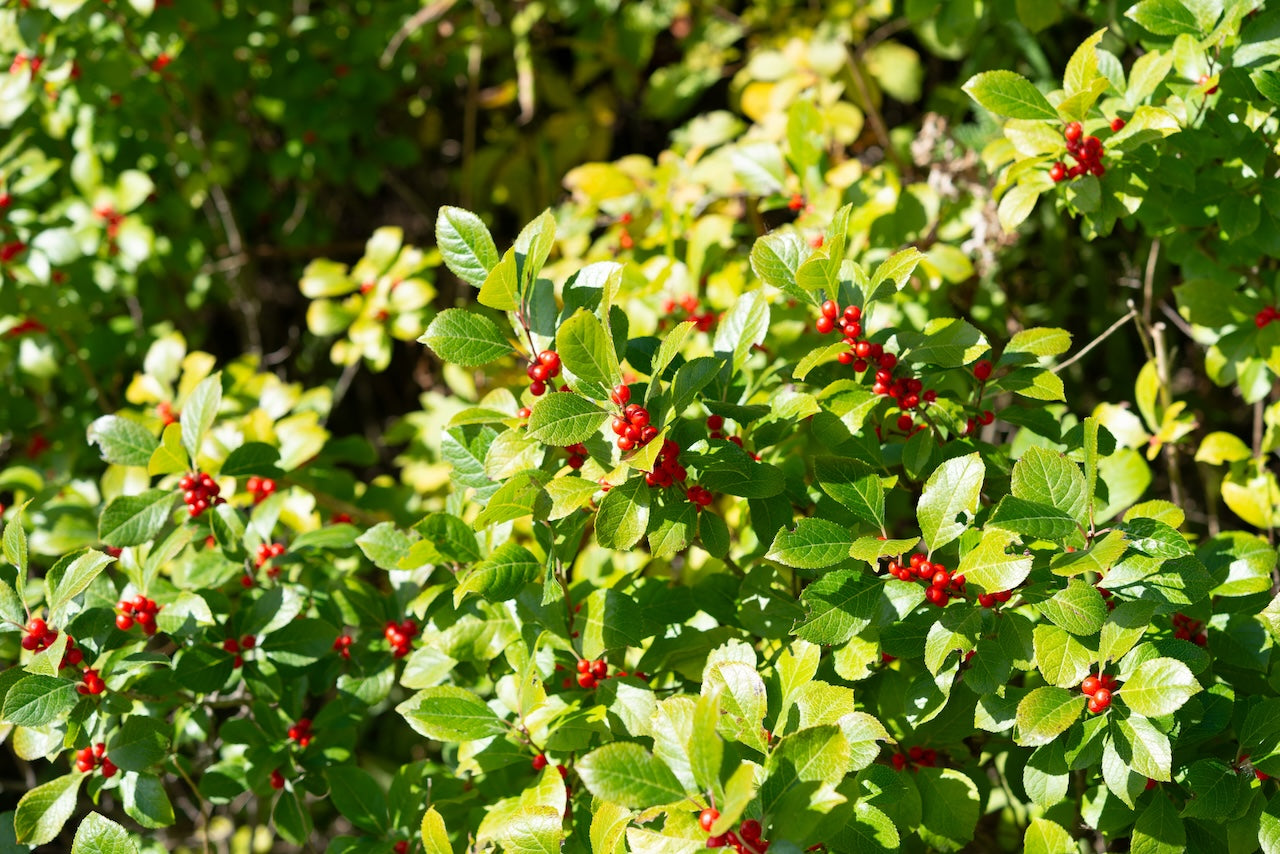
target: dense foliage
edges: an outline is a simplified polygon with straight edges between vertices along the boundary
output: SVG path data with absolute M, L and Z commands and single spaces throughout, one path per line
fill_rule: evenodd
M 1021 851 L 1280 851 L 1280 694 L 1276 452 L 1280 447 L 1280 11 L 1251 0 L 1144 0 L 1125 9 L 1098 2 L 610 3 L 462 4 L 22 0 L 0 10 L 0 44 L 14 59 L 0 83 L 0 330 L 3 534 L 0 538 L 0 729 L 8 743 L 0 783 L 0 848 L 90 851 L 577 852 Z

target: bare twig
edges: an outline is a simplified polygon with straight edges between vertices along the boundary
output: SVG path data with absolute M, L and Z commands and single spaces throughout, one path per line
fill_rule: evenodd
M 1086 355 L 1103 341 L 1132 319 L 1137 316 L 1137 309 L 1130 302 L 1130 310 L 1096 338 L 1084 347 L 1073 356 L 1052 369 L 1053 373 L 1057 374 Z
M 456 0 L 438 0 L 425 6 L 407 20 L 391 39 L 380 58 L 379 63 L 382 68 L 387 68 L 401 44 L 415 32 L 445 13 L 455 4 Z

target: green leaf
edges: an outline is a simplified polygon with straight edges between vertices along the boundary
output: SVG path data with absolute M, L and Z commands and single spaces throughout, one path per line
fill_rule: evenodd
M 717 354 L 731 353 L 734 372 L 740 371 L 751 354 L 754 346 L 763 343 L 769 328 L 770 311 L 768 303 L 762 290 L 756 290 L 741 295 L 730 310 L 717 325 L 714 346 Z
M 99 521 L 99 538 L 108 545 L 116 547 L 136 546 L 148 542 L 157 536 L 169 520 L 177 495 L 176 491 L 163 489 L 151 489 L 137 495 L 120 496 L 112 500 L 105 508 Z
M 490 272 L 498 263 L 499 255 L 489 231 L 479 217 L 469 211 L 457 207 L 441 206 L 435 225 L 436 244 L 447 267 L 459 278 L 476 288 L 481 287 Z
M 167 426 L 162 432 L 160 444 L 153 453 L 147 465 L 148 475 L 155 476 L 185 471 L 190 468 L 190 462 L 182 446 L 182 427 L 180 423 L 174 423 Z
M 174 676 L 179 685 L 197 693 L 211 693 L 222 687 L 234 670 L 233 656 L 220 648 L 203 645 L 196 645 L 183 650 L 175 661 Z
M 519 307 L 520 290 L 518 277 L 516 256 L 514 250 L 508 250 L 503 256 L 500 262 L 493 266 L 481 284 L 477 299 L 483 305 L 503 311 L 516 311 Z
M 544 570 L 542 563 L 529 550 L 514 542 L 507 542 L 500 546 L 487 559 L 473 567 L 454 591 L 455 606 L 469 594 L 475 593 L 492 602 L 500 602 L 512 599 L 529 583 L 540 578 Z
M 1076 520 L 1084 521 L 1087 510 L 1087 483 L 1078 465 L 1059 453 L 1042 448 L 1033 446 L 1026 451 L 1014 466 L 1011 477 L 1011 493 L 1017 498 L 1054 507 Z
M 437 314 L 418 341 L 427 345 L 442 361 L 464 367 L 482 366 L 515 351 L 497 324 L 484 315 L 460 309 L 446 309 Z
M 1012 336 L 1002 353 L 1000 363 L 1010 362 L 1021 363 L 1022 360 L 1010 358 L 1019 355 L 1028 355 L 1038 358 L 1053 357 L 1069 350 L 1072 336 L 1068 331 L 1058 328 L 1032 328 L 1019 331 Z
M 1047 682 L 1060 687 L 1076 687 L 1087 674 L 1095 656 L 1073 636 L 1064 630 L 1052 625 L 1042 624 L 1036 626 L 1033 633 L 1036 663 Z
M 472 522 L 477 531 L 498 523 L 510 521 L 530 515 L 538 519 L 546 518 L 550 511 L 551 500 L 543 486 L 549 476 L 535 469 L 514 475 L 491 496 L 483 511 Z
M 639 606 L 631 597 L 615 590 L 607 589 L 597 589 L 590 594 L 583 603 L 582 651 L 584 656 L 594 659 L 611 650 L 639 646 L 644 636 L 642 631 L 644 619 Z
M 49 608 L 52 613 L 60 615 L 64 607 L 87 588 L 106 566 L 112 562 L 113 558 L 95 550 L 89 550 L 68 564 L 58 578 L 49 600 Z
M 13 824 L 17 842 L 26 845 L 44 845 L 53 841 L 74 812 L 80 783 L 87 776 L 80 773 L 72 773 L 57 778 L 28 790 L 19 800 L 13 819 Z
M 1030 575 L 1033 559 L 1028 555 L 1006 553 L 1015 538 L 1010 532 L 992 529 L 984 531 L 977 546 L 965 553 L 956 571 L 965 576 L 966 583 L 974 585 L 989 593 L 1015 589 Z
M 1057 592 L 1053 597 L 1037 604 L 1036 608 L 1055 625 L 1077 636 L 1092 635 L 1101 629 L 1108 613 L 1105 601 L 1094 585 L 1073 578 L 1066 588 Z
M 146 467 L 159 442 L 146 427 L 125 417 L 114 415 L 106 415 L 97 419 L 88 426 L 87 438 L 90 443 L 98 445 L 103 460 L 111 464 Z
M 1175 36 L 1183 34 L 1201 35 L 1195 16 L 1181 0 L 1143 0 L 1126 11 L 1124 15 L 1152 33 L 1164 36 Z
M 1128 718 L 1118 718 L 1113 722 L 1112 733 L 1116 741 L 1116 748 L 1123 760 L 1136 772 L 1152 779 L 1165 782 L 1170 782 L 1172 757 L 1169 739 L 1146 718 L 1136 714 L 1130 714 Z
M 161 761 L 168 755 L 169 735 L 170 727 L 158 720 L 135 714 L 126 718 L 121 726 L 114 731 L 107 743 L 107 753 L 115 764 L 123 770 L 141 772 Z
M 1175 659 L 1162 657 L 1144 662 L 1116 693 L 1130 709 L 1146 717 L 1157 717 L 1171 714 L 1202 689 L 1187 665 Z
M 243 541 L 245 536 L 246 527 L 243 514 L 230 503 L 216 506 L 210 509 L 211 526 L 217 545 L 228 557 L 240 558 L 244 551 Z
M 234 477 L 254 475 L 278 478 L 280 471 L 278 467 L 279 453 L 277 448 L 264 442 L 249 441 L 231 451 L 227 456 L 219 470 L 220 475 Z
M 371 774 L 361 768 L 349 765 L 326 768 L 325 778 L 329 785 L 329 794 L 339 812 L 355 826 L 370 833 L 381 835 L 386 833 L 389 822 L 386 795 Z
M 1077 854 L 1079 847 L 1068 831 L 1055 822 L 1040 818 L 1033 818 L 1024 835 L 1023 854 Z
M 882 284 L 892 282 L 894 291 L 900 291 L 906 285 L 919 263 L 925 257 L 916 247 L 909 247 L 892 255 L 878 266 L 871 277 L 871 293 L 876 293 Z
M 72 843 L 71 854 L 137 854 L 138 850 L 137 846 L 122 826 L 95 812 L 89 812 L 78 826 Z M 151 827 L 156 827 L 161 825 L 143 825 Z
M 1109 615 L 1101 630 L 1098 657 L 1100 662 L 1119 659 L 1137 644 L 1150 626 L 1150 621 L 1155 609 L 1155 604 L 1147 601 L 1121 602 Z
M 300 794 L 296 790 L 288 789 L 280 792 L 273 806 L 271 818 L 276 830 L 281 837 L 297 846 L 305 844 L 313 829 L 313 825 L 310 813 L 303 805 Z
M 1129 850 L 1132 854 L 1182 854 L 1187 851 L 1187 840 L 1185 828 L 1176 808 L 1163 794 L 1158 794 L 1139 815 L 1134 827 Z
M 659 349 L 652 362 L 650 372 L 652 377 L 657 378 L 662 376 L 666 369 L 679 353 L 684 344 L 695 330 L 697 325 L 693 320 L 687 320 L 678 324 L 665 334 Z
M 23 521 L 28 501 L 18 506 L 4 527 L 2 546 L 5 560 L 17 569 L 19 578 L 25 578 L 28 567 L 28 544 Z M 18 592 L 22 593 L 22 585 L 18 584 Z
M 877 474 L 858 463 L 839 457 L 817 457 L 813 463 L 819 484 L 823 491 L 839 502 L 861 519 L 883 530 L 885 522 L 884 517 L 885 494 L 882 482 Z
M 1127 521 L 1118 527 L 1124 532 L 1128 545 L 1151 557 L 1168 560 L 1192 554 L 1192 549 L 1185 537 L 1167 524 L 1151 518 L 1137 518 Z
M 621 381 L 621 374 L 614 347 L 606 330 L 596 315 L 580 308 L 574 315 L 560 325 L 556 333 L 556 347 L 565 369 L 580 380 L 599 386 L 593 392 L 606 392 Z
M 1260 69 L 1250 73 L 1250 78 L 1261 95 L 1274 104 L 1280 104 L 1280 71 L 1265 69 Z
M 833 834 L 831 841 L 836 850 L 854 852 L 858 854 L 875 854 L 879 852 L 896 852 L 900 850 L 901 840 L 899 833 L 892 819 L 878 807 L 864 801 L 855 804 L 844 825 Z
M 405 714 L 419 732 L 435 740 L 447 742 L 460 742 L 477 740 L 504 733 L 506 728 L 500 719 L 477 695 L 463 688 L 452 686 L 437 686 L 422 690 L 405 705 L 412 704 Z
M 1011 495 L 1004 497 L 989 518 L 987 527 L 1004 529 L 1025 537 L 1058 541 L 1064 540 L 1079 530 L 1076 521 L 1064 511 L 1051 505 L 1034 502 Z
M 142 826 L 148 828 L 158 828 L 171 826 L 175 820 L 173 808 L 160 777 L 153 773 L 123 774 L 120 786 L 124 799 L 125 813 Z
M 833 785 L 843 778 L 849 769 L 850 747 L 840 728 L 834 724 L 807 728 L 782 738 L 769 754 L 766 764 L 766 775 L 760 790 L 761 807 L 766 814 L 773 813 L 790 791 L 805 783 L 822 783 Z
M 1058 121 L 1057 111 L 1030 81 L 1018 74 L 1005 70 L 982 72 L 970 78 L 963 86 L 963 90 L 979 104 L 994 114 L 1016 119 L 1035 119 Z
M 546 210 L 522 229 L 512 246 L 516 265 L 519 294 L 527 295 L 555 243 L 556 229 L 556 222 L 550 211 Z
M 282 627 L 270 633 L 261 644 L 261 648 L 275 664 L 286 667 L 305 667 L 325 656 L 332 650 L 333 641 L 339 634 L 338 630 L 324 620 L 312 618 L 293 619 Z
M 634 809 L 678 802 L 685 798 L 685 793 L 676 777 L 667 766 L 638 744 L 627 742 L 615 742 L 598 748 L 580 759 L 576 765 L 576 770 L 589 791 L 598 798 Z
M 582 442 L 596 434 L 609 416 L 596 404 L 588 399 L 573 393 L 554 392 L 546 394 L 534 403 L 527 427 L 529 437 L 545 444 L 560 447 Z
M 1232 434 L 1224 432 L 1212 432 L 1203 439 L 1195 455 L 1195 460 L 1199 462 L 1205 462 L 1211 465 L 1222 465 L 1227 463 L 1248 460 L 1252 455 L 1251 450 L 1241 439 Z
M 724 752 L 724 744 L 716 729 L 721 712 L 718 692 L 703 692 L 697 701 L 694 712 L 692 729 L 686 748 L 691 773 L 697 785 L 704 790 L 711 791 L 720 785 L 719 775 Z
M 199 453 L 203 439 L 215 422 L 222 396 L 221 373 L 215 373 L 201 381 L 188 396 L 183 405 L 180 424 L 182 443 L 194 464 Z
M 844 643 L 871 623 L 872 617 L 877 613 L 884 583 L 874 576 L 859 570 L 836 570 L 826 574 L 806 587 L 801 597 L 801 603 L 806 609 L 806 616 L 792 628 L 792 633 L 812 643 L 835 645 Z
M 74 683 L 68 680 L 46 675 L 30 675 L 17 680 L 4 696 L 3 709 L 0 716 L 4 723 L 27 727 L 39 727 L 59 719 L 75 706 L 78 698 Z
M 794 293 L 796 289 L 796 272 L 801 262 L 802 248 L 799 236 L 789 231 L 774 231 L 758 238 L 753 245 L 750 255 L 751 267 L 759 278 L 771 286 Z
M 973 838 L 980 811 L 979 807 L 980 799 L 977 787 L 969 777 L 960 771 L 953 769 L 921 768 L 915 776 L 923 809 L 921 825 L 917 833 L 927 846 L 939 851 L 957 852 L 964 848 Z
M 1017 705 L 1016 720 L 1018 731 L 1017 744 L 1027 747 L 1032 747 L 1049 744 L 1078 720 L 1085 704 L 1085 699 L 1081 693 L 1058 687 L 1041 686 L 1032 690 Z
M 424 848 L 423 854 L 454 854 L 449 842 L 446 826 L 443 819 L 435 807 L 431 806 L 427 810 L 423 817 L 421 824 L 421 835 Z
M 1220 823 L 1229 817 L 1240 815 L 1241 802 L 1250 797 L 1250 773 L 1242 774 L 1222 759 L 1201 759 L 1192 763 L 1186 774 L 1185 783 L 1194 796 L 1184 806 L 1181 815 L 1185 817 L 1199 818 Z
M 809 569 L 820 569 L 836 565 L 849 556 L 853 540 L 846 528 L 832 522 L 816 518 L 802 518 L 796 521 L 793 531 L 785 528 L 779 530 L 766 557 L 787 566 Z
M 976 511 L 985 473 L 985 466 L 979 454 L 974 453 L 948 460 L 938 467 L 925 484 L 917 509 L 917 518 L 930 552 L 954 540 L 969 527 L 968 521 Z M 956 521 L 963 513 L 965 521 Z
M 602 547 L 622 551 L 630 549 L 643 537 L 649 524 L 650 508 L 650 490 L 643 478 L 634 477 L 606 493 L 600 504 L 595 525 L 596 539 Z
M 1008 188 L 1001 197 L 997 210 L 998 221 L 1005 232 L 1013 232 L 1028 218 L 1035 207 L 1043 190 L 1041 185 L 1031 182 L 1016 184 Z

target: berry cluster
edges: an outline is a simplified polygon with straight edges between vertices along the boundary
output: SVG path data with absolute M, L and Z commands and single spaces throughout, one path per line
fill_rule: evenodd
M 136 622 L 148 637 L 156 634 L 156 615 L 160 608 L 155 601 L 139 593 L 131 599 L 121 599 L 117 605 L 116 626 L 122 631 L 129 631 Z
M 1092 135 L 1084 137 L 1081 123 L 1073 121 L 1067 124 L 1064 130 L 1068 154 L 1076 160 L 1077 164 L 1069 168 L 1059 160 L 1052 165 L 1049 173 L 1052 180 L 1057 183 L 1089 174 L 1099 177 L 1105 174 L 1105 166 L 1100 162 L 1106 150 L 1098 137 Z
M 798 212 L 804 209 L 806 202 L 804 196 L 799 193 L 795 193 L 790 198 L 787 205 L 790 210 Z
M 581 443 L 577 443 L 564 448 L 568 455 L 567 465 L 575 471 L 581 469 L 589 455 L 588 449 Z
M 86 668 L 83 673 L 81 684 L 77 685 L 77 691 L 82 695 L 99 695 L 105 692 L 105 684 L 97 670 L 90 668 Z
M 38 618 L 32 618 L 26 626 L 26 633 L 21 642 L 22 648 L 29 651 L 38 652 L 45 650 L 56 641 L 58 634 L 57 630 L 48 626 L 45 620 Z M 59 670 L 80 664 L 83 660 L 83 652 L 77 648 L 75 639 L 68 633 L 67 643 L 58 667 Z
M 412 648 L 412 638 L 418 634 L 418 627 L 415 621 L 407 619 L 399 623 L 390 620 L 385 626 L 384 635 L 388 639 L 394 658 L 402 658 L 408 655 Z
M 905 753 L 896 753 L 890 758 L 895 770 L 901 771 L 909 767 L 914 771 L 921 767 L 935 767 L 937 759 L 937 752 L 933 749 L 924 749 L 917 745 L 912 747 Z
M 1088 704 L 1089 711 L 1094 714 L 1099 714 L 1103 712 L 1111 705 L 1112 693 L 1116 686 L 1116 682 L 1113 676 L 1103 674 L 1098 677 L 1090 675 L 1083 680 L 1080 687 L 1083 694 L 1090 697 Z
M 189 506 L 189 513 L 192 518 L 197 517 L 210 507 L 219 504 L 225 503 L 225 499 L 219 497 L 220 487 L 209 474 L 198 472 L 184 474 L 178 484 L 183 493 L 183 501 Z
M 88 773 L 93 771 L 95 767 L 100 767 L 103 778 L 110 778 L 117 772 L 117 767 L 105 754 L 105 744 L 100 742 L 90 747 L 86 747 L 76 752 L 75 768 L 82 773 Z
M 257 547 L 255 565 L 257 568 L 261 568 L 274 558 L 284 554 L 287 548 L 281 543 L 262 543 Z M 278 577 L 281 571 L 279 567 L 273 565 L 267 572 L 268 577 L 273 578 Z
M 1207 634 L 1203 622 L 1194 620 L 1181 613 L 1175 613 L 1172 617 L 1172 623 L 1175 630 L 1174 637 L 1178 639 L 1191 641 L 1197 645 L 1204 647 L 1207 642 Z
M 1259 311 L 1255 316 L 1255 324 L 1259 329 L 1263 328 L 1273 321 L 1280 318 L 1280 310 L 1273 306 L 1268 306 Z
M 650 423 L 650 413 L 640 404 L 628 404 L 621 414 L 613 417 L 611 424 L 613 431 L 617 437 L 616 442 L 617 448 L 624 453 L 643 446 L 657 436 L 660 431 Z M 628 388 L 620 385 L 615 390 L 614 395 L 620 389 Z
M 246 483 L 246 489 L 252 496 L 255 504 L 260 503 L 274 493 L 277 488 L 277 484 L 273 479 L 267 478 L 261 478 L 257 476 L 250 476 Z
M 695 505 L 699 511 L 703 508 L 708 506 L 713 502 L 714 498 L 712 493 L 704 487 L 695 484 L 688 487 L 687 494 L 688 500 Z
M 171 424 L 176 423 L 180 420 L 180 413 L 174 412 L 171 402 L 163 401 L 156 406 L 156 414 L 162 423 L 162 426 L 166 427 Z
M 757 854 L 768 851 L 770 843 L 761 839 L 762 827 L 757 820 L 749 819 L 741 823 L 736 833 L 732 830 L 716 836 L 709 836 L 706 842 L 706 847 L 711 848 L 733 847 L 740 854 Z M 699 815 L 699 826 L 708 833 L 720 816 L 719 811 L 713 808 L 706 808 Z
M 300 747 L 305 748 L 311 743 L 313 736 L 311 718 L 300 718 L 297 723 L 289 727 L 287 734 L 289 740 L 295 741 Z
M 600 680 L 608 679 L 608 664 L 604 659 L 592 660 L 583 658 L 578 660 L 577 665 L 578 676 L 576 681 L 579 686 L 586 689 L 593 689 L 597 687 Z
M 353 642 L 352 635 L 344 633 L 334 640 L 333 649 L 338 652 L 341 657 L 348 660 L 350 659 L 350 648 Z
M 526 370 L 527 375 L 531 381 L 530 388 L 530 393 L 535 396 L 541 396 L 546 390 L 546 383 L 558 375 L 561 370 L 561 363 L 560 358 L 554 350 L 542 350 Z
M 678 323 L 687 320 L 693 321 L 698 331 L 707 332 L 713 328 L 717 318 L 713 310 L 701 311 L 698 298 L 692 294 L 686 294 L 678 300 L 669 297 L 664 303 L 663 308 L 664 317 L 660 325 L 665 326 L 668 317 Z M 683 310 L 685 316 L 681 317 L 677 314 L 677 309 Z
M 948 602 L 950 597 L 963 589 L 965 582 L 965 576 L 957 574 L 953 575 L 943 564 L 929 562 L 925 555 L 917 553 L 912 555 L 908 566 L 903 566 L 896 561 L 891 561 L 888 565 L 888 574 L 903 581 L 909 581 L 916 577 L 927 583 L 926 598 L 929 602 L 939 607 L 944 607 Z
M 977 601 L 981 607 L 990 609 L 996 607 L 997 604 L 1007 603 L 1012 598 L 1012 591 L 1007 590 L 990 593 L 980 593 L 977 597 Z
M 8 262 L 18 255 L 25 251 L 27 247 L 25 243 L 20 241 L 13 241 L 0 245 L 0 263 Z
M 222 648 L 226 651 L 234 654 L 233 664 L 235 668 L 239 668 L 243 665 L 244 659 L 242 653 L 253 649 L 256 645 L 256 640 L 255 636 L 246 634 L 238 641 L 233 637 L 226 638 L 222 643 Z
M 688 476 L 687 471 L 679 462 L 680 445 L 672 440 L 666 439 L 655 463 L 654 470 L 644 476 L 647 486 L 666 489 L 676 482 L 684 482 Z

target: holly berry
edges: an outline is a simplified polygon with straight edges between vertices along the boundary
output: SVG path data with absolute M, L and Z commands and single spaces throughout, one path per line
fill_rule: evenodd
M 1102 687 L 1102 683 L 1097 677 L 1090 675 L 1083 680 L 1080 687 L 1082 693 L 1089 696 L 1093 696 L 1098 689 Z
M 1205 92 L 1203 93 L 1207 96 L 1215 94 L 1219 88 L 1216 84 L 1211 87 L 1207 87 L 1212 77 L 1206 73 L 1201 75 L 1197 82 L 1201 87 L 1205 87 Z
M 1080 122 L 1073 121 L 1067 124 L 1064 130 L 1064 137 L 1070 143 L 1075 143 L 1081 138 L 1083 131 L 1082 126 Z
M 197 517 L 210 507 L 219 504 L 225 503 L 225 499 L 219 496 L 220 488 L 209 474 L 200 472 L 192 472 L 184 475 L 179 482 L 179 487 L 183 493 L 183 500 L 189 508 L 189 515 L 193 518 Z
M 388 641 L 395 658 L 402 658 L 409 654 L 412 648 L 412 638 L 418 634 L 418 626 L 413 620 L 407 619 L 399 623 L 390 620 L 385 626 L 384 634 Z
M 1118 132 L 1124 128 L 1126 124 L 1125 119 L 1117 117 L 1110 122 L 1110 127 L 1113 132 Z
M 180 420 L 179 414 L 173 411 L 171 403 L 167 401 L 161 401 L 156 408 L 156 415 L 161 420 L 162 425 L 166 427 L 171 424 L 176 423 Z
M 285 784 L 285 778 L 279 769 L 273 769 L 270 774 L 270 784 L 273 789 L 279 790 L 283 788 Z
M 394 854 L 407 854 L 409 847 L 409 843 L 405 840 L 398 840 L 393 846 Z
M 1111 692 L 1105 688 L 1098 688 L 1088 703 L 1088 708 L 1091 713 L 1098 714 L 1106 710 L 1111 705 Z
M 1068 177 L 1067 173 L 1067 169 L 1063 163 L 1059 161 L 1052 164 L 1049 170 L 1049 176 L 1053 182 L 1058 183 L 1062 182 Z
M 720 816 L 719 811 L 713 808 L 705 808 L 699 815 L 699 825 L 704 831 L 709 832 L 711 828 Z
M 349 634 L 344 634 L 336 638 L 333 645 L 333 649 L 338 652 L 341 657 L 350 660 L 350 648 L 353 642 L 353 637 Z
M 624 383 L 614 387 L 610 396 L 613 403 L 620 406 L 624 406 L 631 400 L 631 392 L 629 386 Z
M 311 719 L 307 718 L 300 718 L 297 723 L 289 727 L 287 734 L 289 740 L 295 741 L 300 747 L 305 748 L 310 744 L 313 738 L 312 725 Z
M 1273 306 L 1268 306 L 1259 311 L 1255 316 L 1255 325 L 1259 328 L 1263 328 L 1273 321 L 1280 317 L 1280 310 Z
M 712 493 L 705 488 L 695 484 L 690 486 L 687 491 L 687 497 L 690 502 L 696 505 L 699 510 L 711 504 L 714 500 Z
M 984 382 L 990 378 L 992 371 L 992 363 L 986 359 L 977 361 L 973 368 L 973 374 L 978 381 Z
M 548 760 L 545 754 L 539 753 L 532 759 L 532 766 L 535 771 L 540 771 L 547 767 L 548 763 Z
M 105 692 L 105 684 L 96 670 L 92 669 L 86 668 L 83 674 L 82 683 L 76 687 L 79 694 L 86 695 L 99 695 Z
M 805 206 L 805 200 L 802 194 L 797 193 L 792 195 L 788 202 L 788 208 L 793 211 L 801 211 Z
M 246 489 L 252 495 L 255 504 L 260 503 L 276 491 L 277 485 L 273 479 L 267 478 L 260 478 L 256 476 L 250 476 L 246 483 Z

